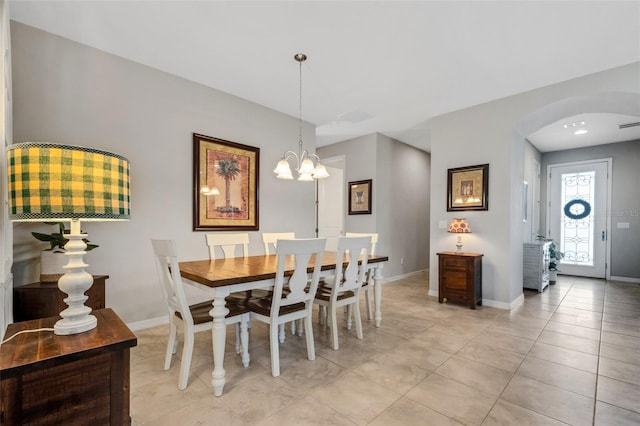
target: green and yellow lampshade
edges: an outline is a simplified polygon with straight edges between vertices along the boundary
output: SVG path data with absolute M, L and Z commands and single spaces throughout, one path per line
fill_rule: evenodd
M 87 221 L 129 220 L 130 213 L 129 161 L 122 156 L 90 148 L 66 145 L 27 142 L 10 145 L 7 149 L 9 212 L 10 219 L 14 221 L 66 221 L 76 219 Z

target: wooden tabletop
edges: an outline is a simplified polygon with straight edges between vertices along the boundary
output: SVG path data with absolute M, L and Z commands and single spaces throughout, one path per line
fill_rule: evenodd
M 20 334 L 7 342 L 0 345 L 0 374 L 3 378 L 21 373 L 22 369 L 26 368 L 35 363 L 40 363 L 40 369 L 45 362 L 55 364 L 61 360 L 91 351 L 113 350 L 137 345 L 137 338 L 111 308 L 91 311 L 97 319 L 97 327 L 86 332 L 70 335 L 57 335 L 52 331 L 44 331 Z M 51 328 L 61 318 L 57 316 L 9 324 L 3 339 L 7 339 L 19 331 L 43 328 Z
M 220 259 L 179 262 L 182 277 L 210 287 L 217 287 L 271 279 L 275 278 L 277 267 L 277 255 L 261 255 L 255 256 Z M 337 252 L 323 252 L 322 266 L 320 270 L 334 270 L 336 265 Z M 388 256 L 368 256 L 367 263 L 372 264 L 388 261 Z M 288 256 L 285 275 L 290 275 L 294 269 L 294 256 Z M 315 260 L 313 256 L 308 269 L 311 273 Z

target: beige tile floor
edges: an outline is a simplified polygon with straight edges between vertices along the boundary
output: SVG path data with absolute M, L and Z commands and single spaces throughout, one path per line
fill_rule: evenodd
M 427 296 L 428 276 L 420 275 L 383 286 L 383 324 L 378 330 L 365 318 L 364 340 L 357 340 L 353 331 L 340 328 L 340 351 L 329 349 L 329 329 L 315 325 L 316 361 L 307 361 L 304 338 L 288 335 L 280 350 L 281 377 L 271 377 L 267 328 L 255 321 L 250 334 L 251 365 L 245 369 L 229 342 L 233 342 L 233 329 L 229 326 L 225 364 L 228 379 L 223 397 L 213 397 L 210 380 L 212 367 L 211 334 L 206 331 L 197 335 L 188 390 L 177 390 L 179 359 L 175 358 L 170 371 L 163 371 L 163 357 L 168 331 L 166 326 L 137 332 L 139 345 L 131 351 L 131 411 L 134 425 L 489 425 L 640 425 L 640 285 L 560 276 L 558 283 L 541 293 L 526 290 L 524 304 L 511 312 L 485 307 L 474 311 L 460 305 L 442 304 Z

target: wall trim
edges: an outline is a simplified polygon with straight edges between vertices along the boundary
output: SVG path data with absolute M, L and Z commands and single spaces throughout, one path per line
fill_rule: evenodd
M 512 310 L 524 303 L 525 298 L 523 292 L 515 299 L 510 303 L 500 302 L 488 299 L 482 299 L 483 306 L 491 307 L 499 309 L 508 310 Z
M 168 314 L 164 316 L 150 319 L 128 323 L 127 322 L 127 326 L 133 331 L 137 331 L 155 327 L 161 325 L 165 325 L 169 323 L 169 319 Z
M 615 276 L 610 276 L 608 279 L 608 281 L 618 281 L 632 283 L 640 283 L 640 278 L 627 277 Z
M 426 273 L 428 277 L 429 269 L 423 269 L 425 270 L 420 270 L 404 274 L 398 275 L 391 277 L 387 278 L 383 278 L 382 283 L 384 284 L 401 280 L 407 278 L 408 278 L 425 273 Z

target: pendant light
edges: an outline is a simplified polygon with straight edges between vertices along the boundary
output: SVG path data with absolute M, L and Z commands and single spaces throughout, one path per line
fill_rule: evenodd
M 303 149 L 302 130 L 302 64 L 307 58 L 306 54 L 299 53 L 294 55 L 294 59 L 299 63 L 299 132 L 298 153 L 291 151 L 285 152 L 274 170 L 277 178 L 282 179 L 293 179 L 293 176 L 290 165 L 289 160 L 294 158 L 296 163 L 295 168 L 297 172 L 299 181 L 312 181 L 315 179 L 325 178 L 329 176 L 325 166 L 321 162 L 318 156 Z

